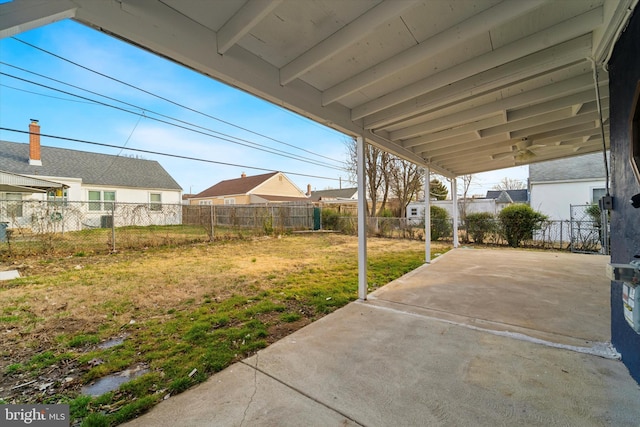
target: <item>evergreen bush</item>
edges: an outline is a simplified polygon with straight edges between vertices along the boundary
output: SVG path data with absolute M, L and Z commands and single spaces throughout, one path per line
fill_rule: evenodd
M 493 214 L 486 212 L 480 212 L 478 213 L 471 213 L 466 215 L 466 225 L 468 234 L 470 235 L 475 243 L 483 244 L 485 236 L 495 231 L 495 220 Z
M 543 221 L 547 220 L 547 217 L 541 213 L 536 211 L 528 205 L 524 204 L 513 204 L 502 209 L 498 216 L 501 226 L 501 233 L 511 247 L 519 247 L 522 241 L 532 239 L 534 231 L 541 229 Z

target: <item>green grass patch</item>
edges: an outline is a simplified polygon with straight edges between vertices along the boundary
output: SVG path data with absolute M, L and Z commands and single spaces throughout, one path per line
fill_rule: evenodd
M 294 322 L 298 320 L 302 317 L 300 314 L 296 313 L 283 313 L 280 317 L 280 318 L 283 322 L 290 323 Z
M 84 334 L 79 334 L 69 339 L 66 346 L 70 347 L 75 348 L 98 344 L 100 342 L 100 338 L 96 335 Z

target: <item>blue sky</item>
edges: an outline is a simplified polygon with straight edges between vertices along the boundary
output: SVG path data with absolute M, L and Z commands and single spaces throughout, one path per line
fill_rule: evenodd
M 140 113 L 145 112 L 142 117 L 100 105 L 0 74 L 0 127 L 27 131 L 30 119 L 39 119 L 42 133 L 109 144 L 121 147 L 154 151 L 241 165 L 237 167 L 206 163 L 120 149 L 107 148 L 43 137 L 42 145 L 113 154 L 134 155 L 159 162 L 187 192 L 197 193 L 222 180 L 239 177 L 242 172 L 253 175 L 267 172 L 250 167 L 290 172 L 289 177 L 303 192 L 310 183 L 314 189 L 338 188 L 341 177 L 343 187 L 351 186 L 346 172 L 257 150 L 155 121 L 152 117 L 167 120 L 152 113 L 158 113 L 214 131 L 258 144 L 270 150 L 278 150 L 340 168 L 346 159 L 345 143 L 347 136 L 188 69 L 70 20 L 66 20 L 14 36 L 61 57 L 197 111 L 190 111 L 86 70 L 10 38 L 0 40 L 0 61 L 12 66 L 0 64 L 0 72 L 84 96 Z M 505 177 L 527 181 L 527 166 L 475 175 L 470 194 L 483 193 Z M 141 107 L 137 108 L 121 104 L 51 81 L 49 77 Z M 0 139 L 27 143 L 28 135 L 0 130 Z M 226 124 L 221 120 L 266 136 L 262 137 Z M 41 77 L 13 67 L 19 67 L 48 77 Z M 293 173 L 316 176 L 300 176 Z

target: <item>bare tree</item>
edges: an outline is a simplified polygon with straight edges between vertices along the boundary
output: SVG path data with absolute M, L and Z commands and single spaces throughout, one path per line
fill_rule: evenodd
M 389 192 L 388 167 L 391 160 L 391 155 L 384 151 L 365 143 L 365 172 L 367 193 L 367 197 L 371 202 L 371 209 L 369 209 L 369 204 L 367 204 L 367 216 L 375 215 L 379 210 L 383 210 L 386 206 L 388 198 Z M 353 139 L 349 139 L 344 142 L 348 149 L 347 166 L 353 179 L 357 177 L 357 142 Z M 378 210 L 378 204 L 381 199 L 381 205 Z
M 414 200 L 419 191 L 423 188 L 423 176 L 421 168 L 415 164 L 408 161 L 403 160 L 394 157 L 394 161 L 390 162 L 388 170 L 387 179 L 392 193 L 398 200 L 400 208 L 399 216 L 403 219 L 406 215 L 406 208 L 409 203 Z
M 493 189 L 502 191 L 509 190 L 514 190 L 525 189 L 526 187 L 524 183 L 521 180 L 504 177 L 500 182 L 500 183 L 494 186 Z

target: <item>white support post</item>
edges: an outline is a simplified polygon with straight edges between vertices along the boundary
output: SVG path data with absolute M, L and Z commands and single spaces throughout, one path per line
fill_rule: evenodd
M 363 136 L 357 137 L 357 171 L 358 199 L 357 203 L 358 227 L 358 298 L 362 300 L 367 300 L 367 238 L 366 219 L 367 207 L 365 165 L 365 142 Z
M 431 257 L 431 232 L 430 228 L 431 224 L 430 211 L 430 170 L 427 166 L 423 170 L 425 182 L 424 185 L 424 195 L 425 201 L 424 212 L 425 234 L 425 263 L 430 263 Z
M 458 237 L 458 220 L 459 216 L 458 214 L 457 191 L 457 179 L 453 178 L 451 182 L 451 187 L 453 207 L 452 206 L 453 218 L 453 248 L 457 248 L 459 244 Z

